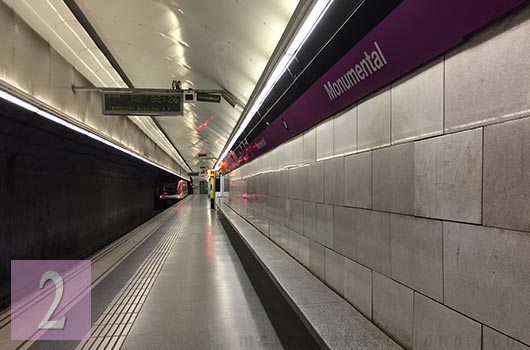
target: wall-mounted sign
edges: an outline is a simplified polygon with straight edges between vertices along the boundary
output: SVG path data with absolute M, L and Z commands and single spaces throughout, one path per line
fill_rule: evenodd
M 164 91 L 116 91 L 118 92 L 106 91 L 102 91 L 103 103 L 103 115 L 138 115 L 161 116 L 176 116 L 183 115 L 183 93 L 169 90 Z
M 490 0 L 481 2 L 474 0 L 403 0 L 399 6 L 358 42 L 263 131 L 255 137 L 251 145 L 247 146 L 242 142 L 240 147 L 235 149 L 238 160 L 232 160 L 229 155 L 225 159 L 232 170 L 262 154 L 385 86 L 407 73 L 437 57 L 441 54 L 461 43 L 470 35 L 481 29 L 529 0 Z M 286 122 L 290 130 L 286 131 Z

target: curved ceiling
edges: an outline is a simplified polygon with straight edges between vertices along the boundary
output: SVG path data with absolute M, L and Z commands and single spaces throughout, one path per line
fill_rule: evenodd
M 180 80 L 183 88 L 204 89 L 225 89 L 244 102 L 248 100 L 298 4 L 298 0 L 178 0 L 76 0 L 77 4 L 136 88 L 170 88 L 172 80 Z M 213 158 L 219 155 L 242 112 L 242 107 L 233 108 L 223 99 L 220 104 L 201 102 L 185 104 L 184 117 L 155 117 L 156 121 L 193 171 L 200 171 L 200 166 L 213 167 Z M 212 159 L 200 160 L 197 155 L 204 152 Z

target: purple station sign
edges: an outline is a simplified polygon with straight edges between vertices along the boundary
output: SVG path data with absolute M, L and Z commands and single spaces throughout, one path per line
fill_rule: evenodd
M 246 160 L 257 157 L 288 139 L 365 97 L 459 44 L 471 35 L 477 32 L 517 7 L 530 1 L 526 0 L 405 0 L 338 61 L 255 139 L 253 146 L 240 156 Z M 292 132 L 287 132 L 282 123 L 282 119 L 287 122 Z

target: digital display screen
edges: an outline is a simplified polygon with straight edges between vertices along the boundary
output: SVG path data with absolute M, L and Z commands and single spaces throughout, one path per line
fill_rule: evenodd
M 179 92 L 152 93 L 148 92 L 103 92 L 103 115 L 149 115 L 153 116 L 170 115 L 176 116 L 183 115 L 183 94 Z

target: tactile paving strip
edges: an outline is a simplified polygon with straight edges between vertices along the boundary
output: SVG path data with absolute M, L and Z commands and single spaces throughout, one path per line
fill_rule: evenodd
M 160 242 L 141 265 L 137 271 L 115 297 L 92 327 L 91 339 L 79 343 L 75 350 L 120 350 L 131 328 L 167 258 L 170 253 L 172 248 L 178 237 L 182 225 L 180 221 L 177 221 L 172 224 L 164 238 Z

